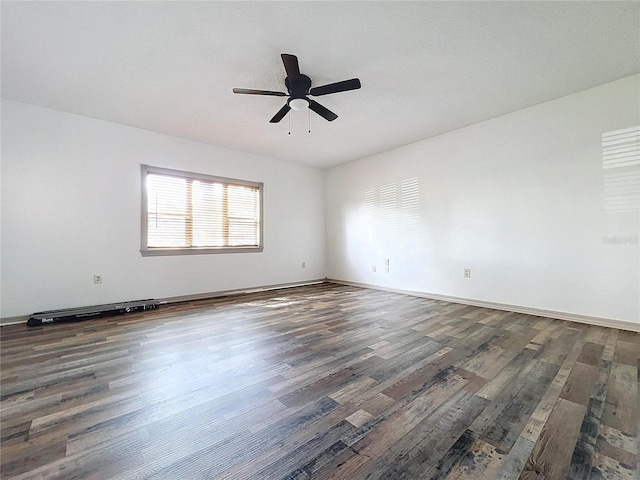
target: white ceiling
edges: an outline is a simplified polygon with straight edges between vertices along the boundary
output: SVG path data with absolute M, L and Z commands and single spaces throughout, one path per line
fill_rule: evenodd
M 11 99 L 239 150 L 321 167 L 328 167 L 446 132 L 640 72 L 640 2 L 149 2 L 112 2 L 2 2 L 2 96 Z M 290 112 L 292 134 L 288 136 L 289 116 L 277 125 L 267 122 L 284 105 L 285 98 L 232 94 L 233 87 L 286 91 L 280 52 L 298 55 L 301 72 L 311 77 L 314 87 L 358 76 L 363 89 L 315 98 L 340 116 L 330 123 L 311 112 L 311 134 L 307 134 L 308 113 Z

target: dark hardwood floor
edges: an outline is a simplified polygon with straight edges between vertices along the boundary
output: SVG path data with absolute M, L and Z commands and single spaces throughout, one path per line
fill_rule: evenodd
M 638 479 L 638 435 L 640 335 L 629 332 L 332 284 L 323 284 L 163 307 L 155 311 L 44 327 L 8 326 L 1 328 L 1 478 L 118 479 L 141 478 L 168 479 L 365 479 Z

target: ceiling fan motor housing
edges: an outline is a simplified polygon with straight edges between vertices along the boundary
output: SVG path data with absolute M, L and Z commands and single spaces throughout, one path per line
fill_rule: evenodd
M 311 86 L 311 80 L 307 75 L 300 74 L 291 80 L 287 76 L 285 79 L 285 85 L 289 93 L 291 98 L 305 98 L 308 93 Z

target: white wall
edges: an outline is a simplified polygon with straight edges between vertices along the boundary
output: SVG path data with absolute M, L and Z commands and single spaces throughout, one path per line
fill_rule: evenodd
M 320 170 L 180 139 L 125 126 L 10 101 L 2 101 L 1 226 L 1 317 L 12 317 L 44 310 L 148 298 L 158 298 L 312 280 L 325 277 L 324 235 L 324 193 L 324 173 Z M 264 253 L 199 255 L 143 258 L 140 253 L 140 166 L 144 164 L 264 182 Z M 103 274 L 102 285 L 93 285 L 93 273 Z
M 10 101 L 2 102 L 0 318 L 11 317 L 51 309 L 146 298 L 159 298 L 311 280 L 324 277 L 400 289 L 640 323 L 640 293 L 639 212 L 608 212 L 603 164 L 602 133 L 640 124 L 640 76 L 635 76 L 325 171 Z M 264 253 L 162 257 L 140 256 L 140 163 L 265 182 L 265 248 Z M 401 181 L 418 178 L 420 207 L 416 212 L 402 208 Z M 393 184 L 398 188 L 395 207 L 380 210 L 380 186 Z M 640 164 L 622 169 L 634 183 L 640 172 Z M 372 208 L 366 209 L 364 193 L 374 191 Z M 103 285 L 92 284 L 93 273 L 103 274 Z M 463 279 L 462 268 L 472 268 L 472 279 Z M 384 258 L 390 258 L 390 273 L 384 273 Z
M 603 168 L 602 133 L 640 125 L 640 76 L 635 76 L 331 169 L 326 176 L 327 274 L 329 278 L 399 289 L 631 322 L 640 322 L 639 244 L 639 213 L 606 211 L 604 176 L 613 170 Z M 381 209 L 381 185 L 396 184 L 417 176 L 419 184 L 419 207 L 416 218 L 411 218 L 411 210 L 401 208 L 402 193 L 398 192 L 396 208 Z M 640 165 L 617 169 L 628 176 L 637 192 L 640 182 Z M 365 191 L 375 189 L 373 209 L 366 210 Z M 473 270 L 471 279 L 462 278 L 464 267 Z M 390 272 L 385 274 L 383 260 L 390 259 Z

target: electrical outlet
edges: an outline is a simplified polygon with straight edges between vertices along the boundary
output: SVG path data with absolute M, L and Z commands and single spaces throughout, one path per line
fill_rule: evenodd
M 372 266 L 371 269 L 372 272 L 375 273 L 376 273 L 376 266 Z
M 306 262 L 302 262 L 301 267 L 301 268 L 305 269 L 306 267 Z
M 471 269 L 467 268 L 465 268 L 464 271 L 464 278 L 471 278 Z
M 102 282 L 102 275 L 100 274 L 94 274 L 93 276 L 93 280 L 94 284 L 101 284 Z
M 385 259 L 384 262 L 385 273 L 389 273 L 390 267 L 390 263 L 389 259 Z

